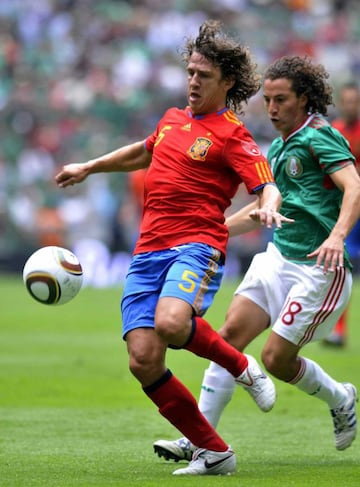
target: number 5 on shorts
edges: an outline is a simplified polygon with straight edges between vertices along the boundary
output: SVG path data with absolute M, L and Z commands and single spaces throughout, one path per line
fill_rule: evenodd
M 188 293 L 192 293 L 194 290 L 196 285 L 196 281 L 199 277 L 196 273 L 189 270 L 185 270 L 182 275 L 182 281 L 184 281 L 184 283 L 179 283 L 179 288 L 183 291 Z

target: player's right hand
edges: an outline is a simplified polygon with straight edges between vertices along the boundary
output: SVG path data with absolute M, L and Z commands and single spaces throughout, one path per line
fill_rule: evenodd
M 87 177 L 88 173 L 87 164 L 73 163 L 63 166 L 60 172 L 55 176 L 55 180 L 57 184 L 60 188 L 64 188 L 81 182 Z
M 277 228 L 281 228 L 282 223 L 294 223 L 295 220 L 286 217 L 280 213 L 273 209 L 265 208 L 257 208 L 259 209 L 254 209 L 249 213 L 249 217 L 270 229 L 273 225 Z

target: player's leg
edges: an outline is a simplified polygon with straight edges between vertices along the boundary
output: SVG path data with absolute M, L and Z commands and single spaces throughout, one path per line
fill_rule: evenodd
M 235 377 L 241 374 L 248 364 L 245 356 L 226 343 L 212 327 L 201 317 L 210 306 L 219 287 L 222 279 L 224 265 L 220 252 L 207 245 L 201 244 L 188 244 L 177 248 L 174 252 L 174 259 L 167 273 L 156 308 L 155 321 L 155 330 L 161 338 L 173 348 L 184 348 L 202 357 L 219 361 Z
M 203 244 L 191 244 L 178 247 L 177 256 L 167 274 L 156 309 L 155 322 L 155 330 L 164 341 L 175 348 L 184 348 L 199 356 L 215 361 L 231 373 L 235 379 L 244 372 L 248 364 L 247 357 L 225 341 L 202 317 L 210 306 L 221 282 L 224 265 L 220 253 L 215 249 Z M 184 308 L 192 312 L 192 318 L 190 323 L 189 315 L 183 314 Z M 189 331 L 189 321 L 191 326 Z
M 275 399 L 275 389 L 271 380 L 260 370 L 256 385 L 251 373 L 256 366 L 255 361 L 251 359 L 250 367 L 248 358 L 225 340 L 202 317 L 210 305 L 219 286 L 223 270 L 223 264 L 217 251 L 208 245 L 185 245 L 184 252 L 180 250 L 178 258 L 169 271 L 157 307 L 155 319 L 155 329 L 165 341 L 180 348 L 184 348 L 200 356 L 211 360 L 227 370 L 238 382 L 248 389 L 256 390 L 259 407 L 266 411 L 271 408 Z M 188 325 L 184 326 L 185 318 L 181 313 L 184 301 L 188 303 L 194 311 L 195 315 L 192 319 L 192 326 L 190 334 L 185 338 L 184 329 L 188 334 Z M 262 325 L 261 330 L 268 325 L 269 319 L 260 307 L 248 300 L 247 302 L 249 309 L 247 313 L 246 320 L 250 319 L 252 312 L 259 315 L 264 322 Z M 264 396 L 260 401 L 261 387 L 265 387 Z M 271 397 L 266 401 L 266 393 Z M 237 314 L 241 309 L 237 307 Z
M 152 328 L 138 328 L 128 332 L 126 339 L 129 356 L 129 366 L 132 373 L 142 385 L 144 391 L 147 395 L 158 408 L 159 412 L 184 435 L 189 437 L 190 441 L 196 444 L 207 453 L 204 461 L 197 462 L 197 471 L 192 470 L 184 473 L 199 474 L 222 474 L 233 473 L 235 469 L 235 458 L 234 453 L 213 428 L 199 410 L 196 400 L 190 392 L 165 366 L 165 353 L 167 346 Z M 218 469 L 207 467 L 205 462 L 210 456 L 215 459 Z
M 219 437 L 210 426 L 198 409 L 196 401 L 191 394 L 172 374 L 165 366 L 165 357 L 166 345 L 152 329 L 140 328 L 128 332 L 126 341 L 129 357 L 129 367 L 132 373 L 141 384 L 145 393 L 157 406 L 162 415 L 184 434 L 189 436 L 199 447 L 211 449 L 217 451 L 225 451 L 228 447 Z
M 269 326 L 269 317 L 264 309 L 248 298 L 236 293 L 227 311 L 225 322 L 218 332 L 224 339 L 238 350 L 242 351 L 251 341 Z M 211 424 L 216 427 L 223 411 L 231 399 L 236 385 L 231 374 L 215 362 L 211 362 L 209 366 L 205 371 L 199 398 L 199 407 Z M 273 407 L 275 398 L 273 386 L 270 390 L 266 387 L 268 382 L 264 382 L 264 374 L 253 357 L 246 355 L 250 363 L 243 377 L 235 381 L 247 390 L 261 409 L 266 412 Z M 258 382 L 259 387 L 255 387 Z
M 223 367 L 212 361 L 204 374 L 199 400 L 199 408 L 210 423 L 216 428 L 222 412 L 231 399 L 237 383 L 243 386 L 263 411 L 268 411 L 273 407 L 275 399 L 275 389 L 272 382 L 268 381 L 266 376 L 253 357 L 247 355 L 248 365 L 241 377 L 234 381 L 234 376 Z M 241 350 L 256 336 L 267 327 L 269 319 L 263 310 L 247 298 L 236 294 L 230 306 L 224 325 L 219 331 L 230 344 L 236 344 L 236 348 Z M 177 461 L 190 459 L 195 447 L 186 437 L 175 440 L 159 440 L 154 443 L 155 452 L 160 456 Z
M 241 351 L 256 336 L 269 325 L 269 315 L 265 310 L 267 299 L 263 288 L 278 289 L 271 300 L 272 308 L 277 306 L 281 310 L 281 299 L 279 299 L 279 285 L 257 286 L 253 290 L 253 283 L 257 281 L 251 278 L 256 272 L 260 272 L 261 276 L 265 276 L 264 268 L 270 272 L 271 264 L 267 265 L 263 261 L 266 256 L 257 256 L 251 266 L 245 279 L 236 292 L 247 292 L 252 299 L 236 294 L 235 295 L 227 313 L 225 322 L 219 333 L 228 341 Z M 232 397 L 236 383 L 232 374 L 215 362 L 211 362 L 210 366 L 205 372 L 199 399 L 199 407 L 211 424 L 216 427 L 222 412 Z M 249 365 L 244 372 L 245 380 L 251 378 L 249 382 L 243 382 L 243 387 L 247 389 L 263 411 L 270 410 L 275 402 L 275 389 L 272 381 L 267 381 L 266 376 L 258 365 L 254 358 L 247 356 Z M 171 441 L 161 439 L 154 443 L 155 452 L 160 456 L 177 461 L 182 460 L 188 460 L 194 448 L 186 437 Z M 276 268 L 276 258 L 270 256 L 269 261 Z M 272 309 L 274 315 L 276 315 L 276 309 Z M 261 306 L 255 304 L 261 302 Z
M 184 340 L 184 333 L 180 330 L 185 329 L 184 325 L 180 325 L 178 319 L 184 315 L 179 309 L 184 308 L 184 301 L 176 298 L 160 298 L 156 315 L 156 331 L 160 322 L 160 333 L 163 338 L 173 346 L 189 350 L 197 355 L 214 361 L 227 371 L 235 382 L 241 385 L 248 390 L 257 403 L 260 408 L 266 411 L 272 408 L 275 400 L 275 388 L 273 382 L 264 373 L 259 367 L 254 359 L 241 353 L 228 343 L 201 317 L 193 317 L 191 333 L 188 332 L 187 340 Z M 164 316 L 168 316 L 168 328 L 165 321 L 157 316 Z M 184 344 L 180 347 L 180 343 Z
M 272 332 L 267 342 L 263 351 L 263 361 L 267 370 L 280 380 L 287 382 L 293 385 L 302 391 L 327 403 L 333 417 L 335 437 L 335 445 L 337 449 L 342 450 L 350 446 L 356 435 L 356 420 L 355 403 L 357 400 L 357 392 L 355 387 L 351 384 L 338 382 L 325 372 L 321 366 L 314 361 L 307 358 L 298 356 L 299 348 L 298 347 Z
M 278 271 L 282 264 L 278 252 L 271 243 L 265 252 L 258 254 L 254 257 L 248 270 L 245 275 L 243 280 L 235 291 L 234 297 L 227 311 L 225 322 L 218 332 L 224 339 L 238 350 L 243 351 L 247 345 L 270 325 L 271 317 L 276 317 L 280 312 L 284 297 L 287 293 L 287 288 L 284 284 L 284 280 L 279 278 Z M 211 363 L 209 367 L 205 372 L 200 394 L 199 405 L 201 410 L 212 424 L 216 426 L 225 407 L 232 397 L 234 386 L 231 376 L 216 363 Z M 265 375 L 253 357 L 247 356 L 251 364 L 245 372 L 244 377 L 238 381 L 250 394 L 258 405 L 264 411 L 268 411 L 273 407 L 276 395 L 274 386 L 264 379 Z
M 190 392 L 165 366 L 165 354 L 168 344 L 162 333 L 156 333 L 154 326 L 155 310 L 159 302 L 159 295 L 164 286 L 169 271 L 174 260 L 175 252 L 164 252 L 161 257 L 158 253 L 149 268 L 144 269 L 152 255 L 145 256 L 146 263 L 140 264 L 142 257 L 136 258 L 127 279 L 122 302 L 122 306 L 124 333 L 128 349 L 130 370 L 142 385 L 144 391 L 158 408 L 160 413 L 184 435 L 202 450 L 195 463 L 189 466 L 187 471 L 180 474 L 225 474 L 234 472 L 236 462 L 234 453 L 213 428 L 199 410 L 196 400 Z M 169 309 L 168 324 L 170 331 L 166 333 L 167 338 L 174 339 L 175 343 L 181 338 L 181 333 L 188 328 L 187 336 L 190 332 L 191 326 L 192 307 L 184 300 L 169 298 L 160 298 L 168 300 Z M 159 268 L 150 279 L 147 271 L 154 272 L 155 267 Z M 161 275 L 163 267 L 167 269 L 165 276 Z M 177 322 L 183 321 L 182 328 Z M 166 300 L 161 302 L 166 305 Z
M 351 274 L 344 269 L 338 269 L 333 273 L 324 275 L 322 270 L 307 266 L 298 266 L 292 270 L 292 264 L 288 264 L 287 273 L 293 274 L 295 283 L 266 343 L 263 351 L 262 358 L 267 370 L 279 379 L 289 383 L 306 393 L 327 403 L 334 421 L 335 435 L 335 447 L 340 450 L 350 446 L 356 435 L 356 424 L 355 403 L 357 394 L 355 387 L 350 384 L 338 382 L 328 374 L 314 361 L 297 355 L 304 344 L 327 336 L 336 321 L 346 306 L 349 298 L 351 287 Z

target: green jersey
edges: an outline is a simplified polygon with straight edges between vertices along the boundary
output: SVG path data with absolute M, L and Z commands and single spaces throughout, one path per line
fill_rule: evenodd
M 315 260 L 308 260 L 306 256 L 320 246 L 329 235 L 338 218 L 342 199 L 342 193 L 332 181 L 329 175 L 352 163 L 355 159 L 350 151 L 348 142 L 337 130 L 332 127 L 324 117 L 319 114 L 312 114 L 300 128 L 288 136 L 285 141 L 281 136 L 275 139 L 269 148 L 268 159 L 272 168 L 276 182 L 283 199 L 280 211 L 284 216 L 294 219 L 295 223 L 285 224 L 274 232 L 274 243 L 283 256 L 294 262 L 313 265 Z M 344 257 L 345 267 L 351 267 L 348 253 L 345 247 Z

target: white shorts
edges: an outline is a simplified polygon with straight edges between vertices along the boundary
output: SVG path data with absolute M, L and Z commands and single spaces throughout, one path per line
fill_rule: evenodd
M 269 316 L 273 331 L 282 337 L 298 346 L 302 346 L 310 342 L 324 338 L 329 335 L 339 318 L 347 306 L 350 298 L 352 285 L 352 275 L 349 269 L 337 268 L 335 272 L 323 273 L 323 269 L 315 266 L 296 264 L 285 259 L 273 244 L 269 243 L 266 251 L 255 255 L 250 266 L 241 283 L 235 292 L 250 299 L 263 309 Z

